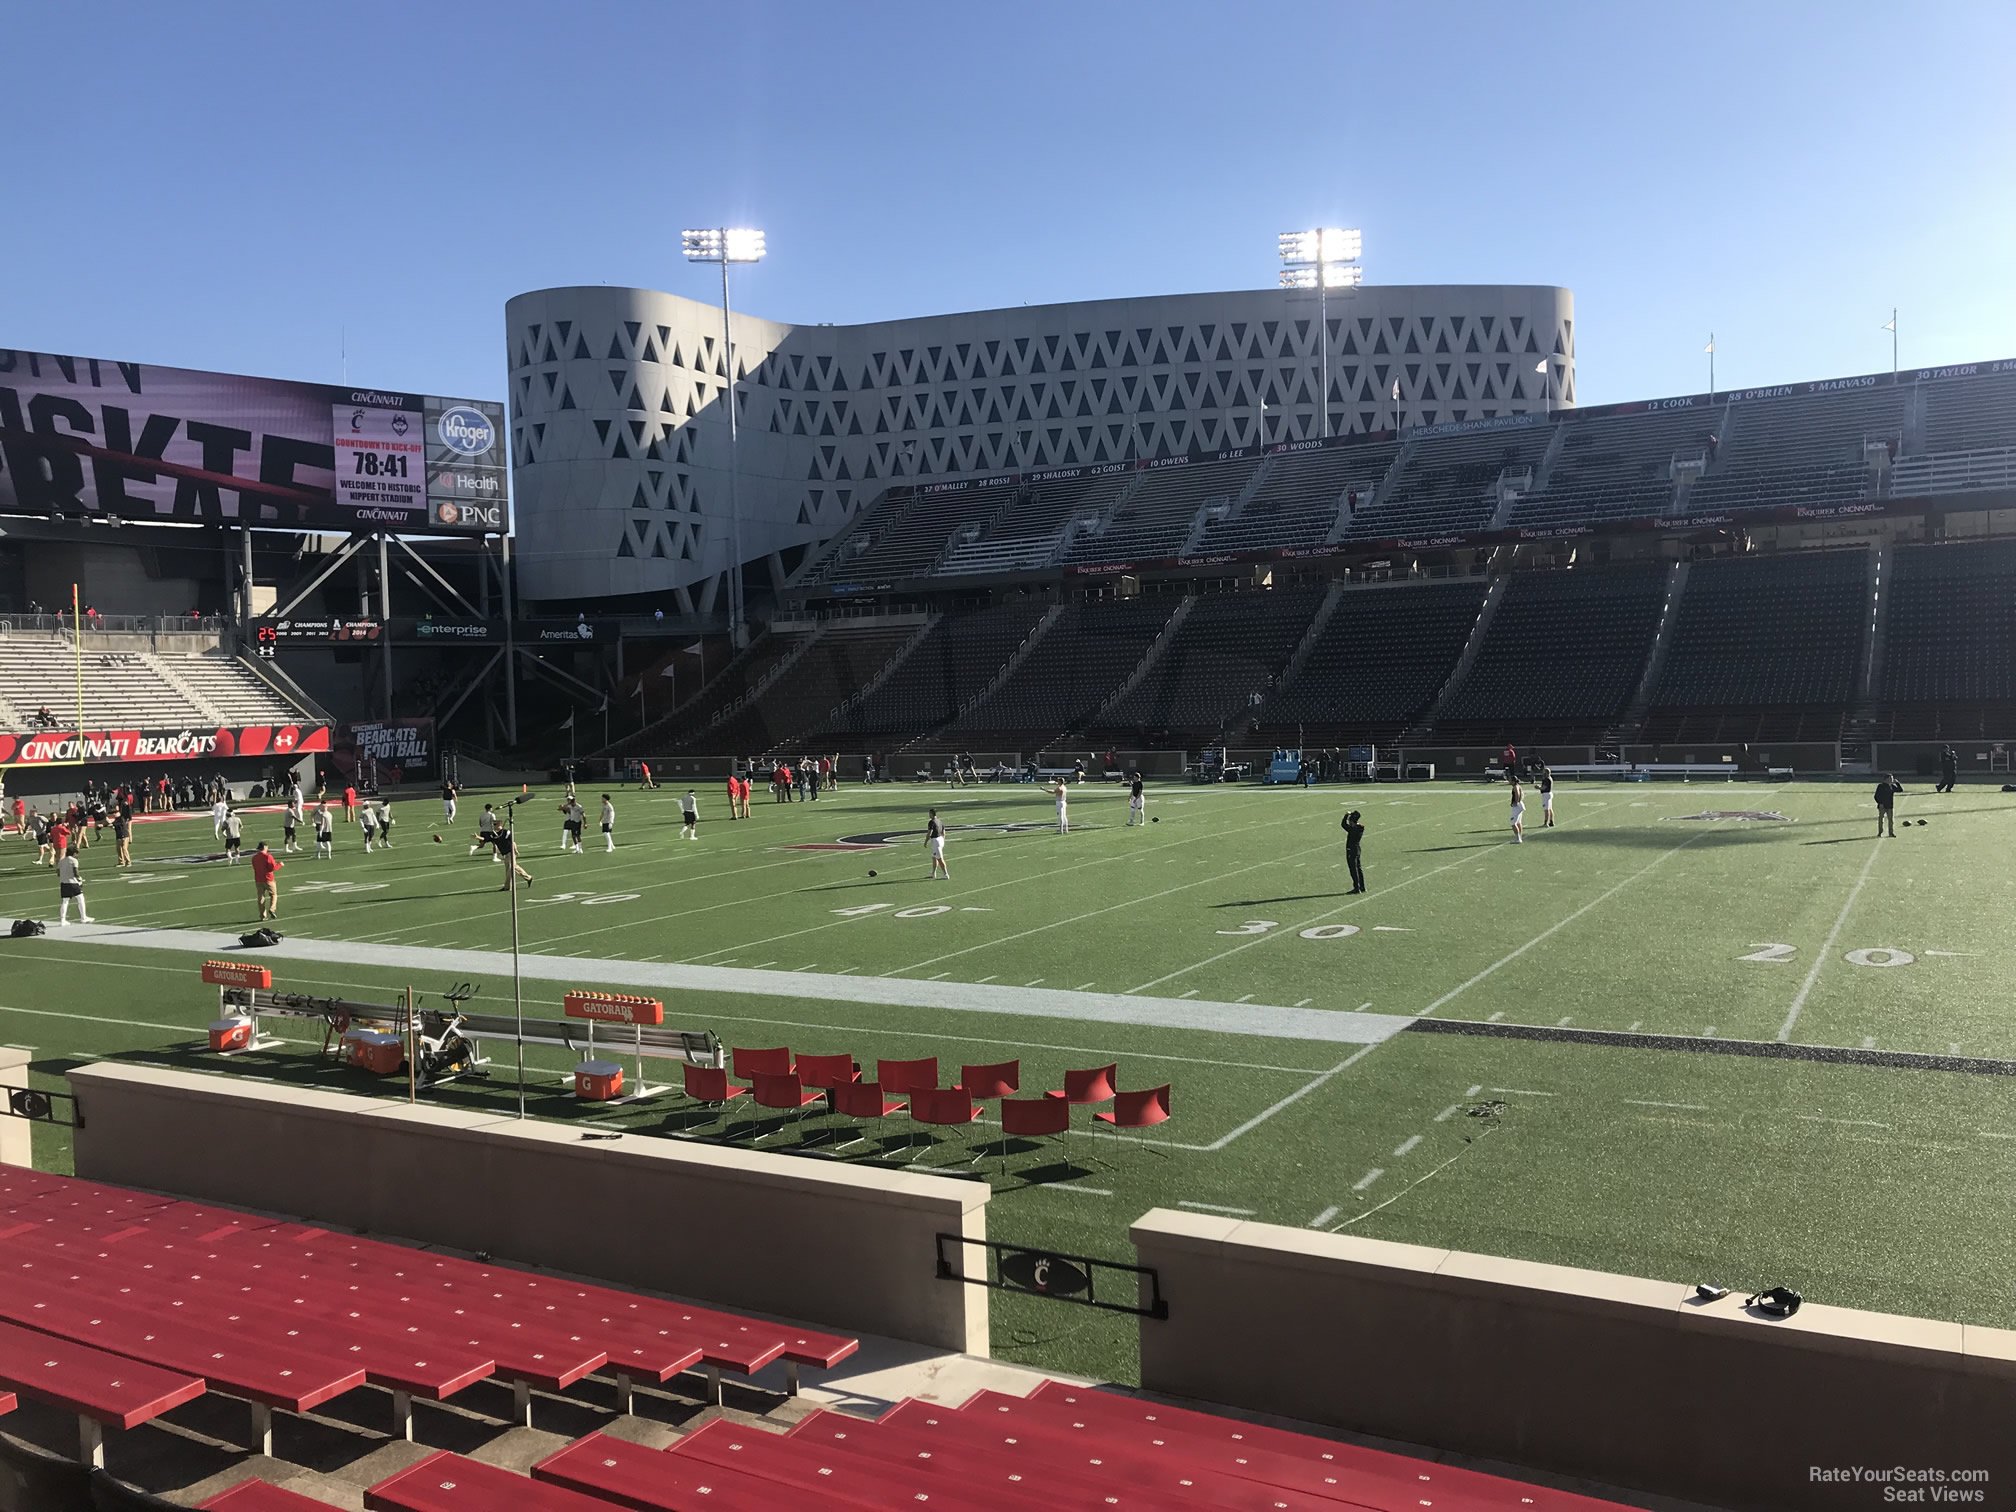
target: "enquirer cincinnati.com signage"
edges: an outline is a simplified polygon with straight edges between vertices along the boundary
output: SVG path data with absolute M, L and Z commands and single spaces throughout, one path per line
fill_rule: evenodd
M 509 530 L 507 444 L 501 403 L 323 385 L 0 348 L 0 512 L 163 522 L 411 533 L 501 534 Z

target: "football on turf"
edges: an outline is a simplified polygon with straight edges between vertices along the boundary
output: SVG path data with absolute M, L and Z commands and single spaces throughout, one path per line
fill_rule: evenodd
M 1152 816 L 1151 822 L 1159 823 L 1159 816 Z
M 433 843 L 444 843 L 441 835 L 437 833 L 432 836 Z
M 869 878 L 876 878 L 878 875 L 877 871 L 870 869 L 867 874 Z

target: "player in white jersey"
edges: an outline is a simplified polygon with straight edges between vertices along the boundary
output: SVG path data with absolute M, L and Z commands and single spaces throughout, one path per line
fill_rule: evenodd
M 445 823 L 452 825 L 456 817 L 459 790 L 453 782 L 444 778 L 441 788 L 441 795 Z
M 1144 782 L 1138 770 L 1130 774 L 1129 812 L 1127 822 L 1127 826 L 1145 825 L 1145 805 Z
M 227 864 L 235 864 L 239 858 L 242 838 L 242 820 L 238 813 L 229 810 L 227 805 L 227 811 L 222 826 Z
M 605 843 L 605 853 L 613 853 L 615 848 L 613 835 L 615 824 L 615 812 L 611 796 L 605 793 L 602 797 L 600 809 L 600 827 Z
M 1515 774 L 1510 779 L 1511 786 L 1510 823 L 1515 843 L 1523 843 L 1523 818 L 1525 810 L 1524 787 Z
M 479 850 L 489 847 L 492 851 L 492 862 L 501 864 L 501 858 L 495 850 L 494 843 L 498 822 L 493 804 L 486 803 L 478 821 L 476 837 L 468 854 L 473 857 Z
M 67 851 L 57 864 L 59 887 L 59 926 L 67 926 L 72 900 L 77 904 L 80 923 L 89 924 L 93 922 L 89 916 L 84 895 L 81 873 L 75 851 Z
M 697 792 L 688 789 L 682 801 L 682 838 L 689 840 L 697 839 L 697 827 L 699 820 L 697 801 Z
M 1066 782 L 1060 777 L 1053 789 L 1056 805 L 1057 827 L 1058 834 L 1069 833 L 1068 806 L 1068 788 Z
M 941 875 L 949 882 L 950 878 L 949 867 L 945 860 L 946 831 L 936 808 L 932 808 L 927 819 L 926 835 L 931 864 L 929 879 L 935 879 Z
M 333 822 L 325 800 L 318 800 L 314 816 L 314 822 L 317 859 L 333 859 Z
M 225 838 L 225 826 L 230 810 L 228 801 L 220 796 L 212 805 L 213 829 L 216 838 L 221 839 Z

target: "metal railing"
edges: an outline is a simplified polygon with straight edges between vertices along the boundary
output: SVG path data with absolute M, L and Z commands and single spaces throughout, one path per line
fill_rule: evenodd
M 0 614 L 0 635 L 20 633 L 71 633 L 80 621 L 86 634 L 161 634 L 174 633 L 219 634 L 232 629 L 232 622 L 228 617 L 191 615 L 125 615 L 89 614 L 73 616 L 65 612 L 25 612 Z

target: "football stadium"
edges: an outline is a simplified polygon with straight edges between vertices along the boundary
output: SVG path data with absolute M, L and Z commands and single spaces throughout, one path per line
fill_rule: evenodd
M 504 359 L 475 398 L 42 349 L 0 349 L 0 1512 L 79 1507 L 482 1512 L 897 1507 L 1793 1509 L 2016 1502 L 2016 1307 L 2009 1238 L 2016 1143 L 2010 855 L 2016 825 L 2016 357 L 1988 350 L 1934 366 L 1887 365 L 1733 389 L 1698 390 L 1582 404 L 1575 295 L 1557 285 L 1368 282 L 1355 229 L 1283 232 L 1278 288 L 1077 299 L 841 324 L 748 314 L 735 282 L 774 256 L 763 230 L 687 229 L 702 298 L 599 282 L 515 292 L 489 313 Z

